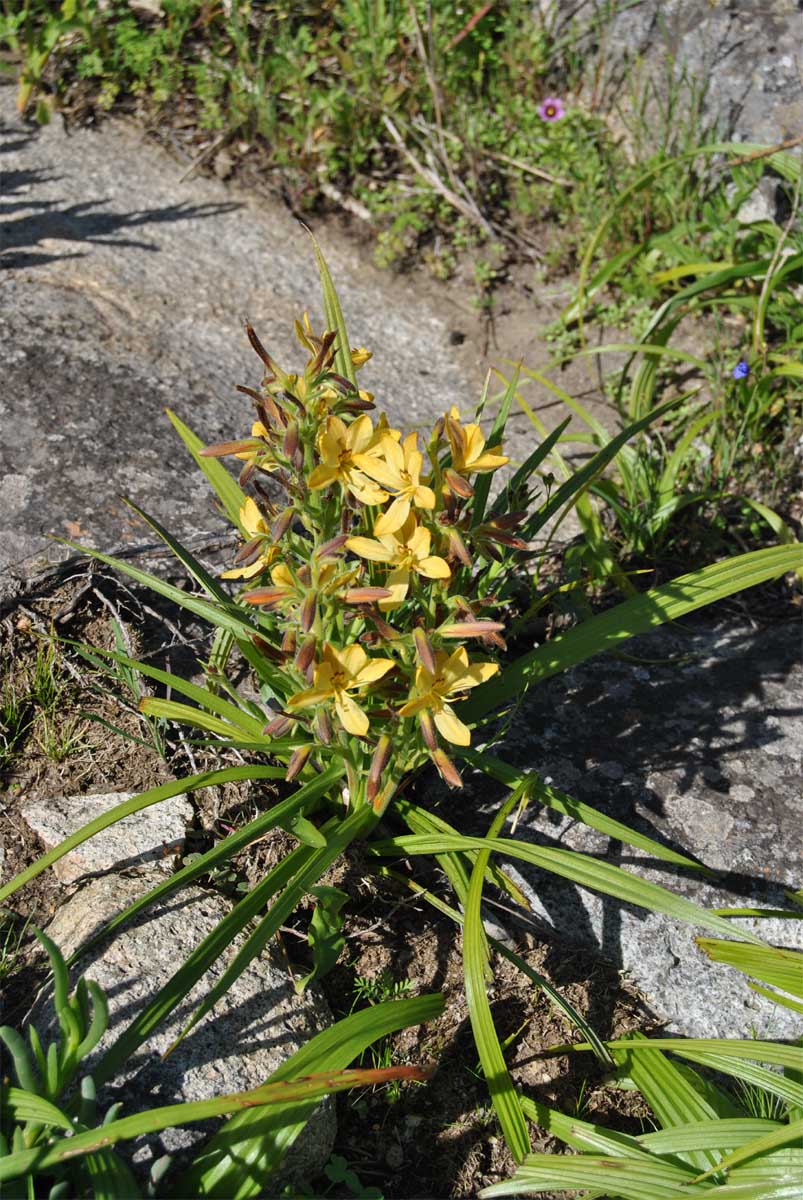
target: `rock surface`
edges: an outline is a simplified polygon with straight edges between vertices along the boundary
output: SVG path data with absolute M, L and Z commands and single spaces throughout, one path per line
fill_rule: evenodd
M 124 1116 L 151 1107 L 212 1097 L 260 1086 L 288 1056 L 332 1020 L 326 1006 L 310 989 L 298 997 L 286 967 L 267 951 L 253 961 L 216 1007 L 180 1044 L 164 1062 L 161 1058 L 208 990 L 228 966 L 242 944 L 243 937 L 236 939 L 173 1013 L 131 1058 L 122 1073 L 101 1094 L 102 1107 L 121 1099 Z M 101 1043 L 86 1062 L 88 1070 L 170 978 L 179 965 L 231 909 L 222 897 L 190 885 L 177 895 L 151 907 L 79 960 L 72 972 L 95 980 L 107 993 L 111 1024 Z M 62 906 L 47 931 L 66 957 L 107 921 L 164 877 L 151 866 L 133 876 L 109 875 L 93 879 Z M 311 1176 L 327 1161 L 336 1136 L 334 1106 L 324 1102 L 308 1124 L 286 1164 L 287 1172 Z M 143 1140 L 132 1159 L 143 1170 L 164 1153 L 182 1153 L 204 1141 L 214 1126 L 209 1123 L 168 1130 Z M 32 1015 L 40 1033 L 53 1031 L 50 1006 L 39 1000 Z
M 119 498 L 132 498 L 182 539 L 199 530 L 221 530 L 209 492 L 162 412 L 169 405 L 208 442 L 242 435 L 251 420 L 250 402 L 233 390 L 237 383 L 257 386 L 263 371 L 242 330 L 247 316 L 278 361 L 299 368 L 307 358 L 293 337 L 293 323 L 308 307 L 314 324 L 322 323 L 316 266 L 309 237 L 288 211 L 230 190 L 215 178 L 182 182 L 182 167 L 125 122 L 66 134 L 59 121 L 38 130 L 16 118 L 13 87 L 0 87 L 0 145 L 5 215 L 0 231 L 0 365 L 5 381 L 0 403 L 0 576 L 33 573 L 69 552 L 48 540 L 53 534 L 105 548 L 153 538 Z M 448 337 L 457 308 L 425 302 L 403 279 L 375 271 L 352 249 L 323 238 L 323 247 L 340 293 L 354 345 L 366 345 L 378 354 L 361 372 L 361 382 L 404 428 L 430 423 L 452 403 L 474 405 L 480 390 L 458 368 Z
M 183 843 L 186 828 L 193 815 L 192 806 L 185 797 L 176 796 L 122 819 L 75 848 L 54 864 L 54 871 L 62 882 L 71 883 L 87 875 L 142 868 L 146 863 L 169 872 L 171 861 Z M 29 802 L 23 808 L 20 814 L 31 830 L 41 838 L 48 851 L 77 830 L 130 798 L 135 793 L 108 793 L 65 797 L 57 796 Z
M 497 755 L 516 766 L 533 769 L 559 789 L 669 847 L 698 858 L 720 875 L 710 882 L 609 839 L 569 817 L 534 804 L 519 819 L 515 836 L 537 844 L 594 853 L 707 907 L 790 907 L 783 889 L 799 887 L 803 832 L 799 791 L 803 750 L 803 679 L 799 626 L 793 622 L 759 633 L 746 629 L 664 630 L 627 644 L 628 659 L 598 658 L 539 685 L 525 702 Z M 561 948 L 590 948 L 628 973 L 670 1029 L 689 1036 L 799 1036 L 799 1017 L 752 992 L 741 972 L 709 963 L 692 939 L 705 931 L 579 888 L 554 875 L 517 863 L 515 872 L 525 885 L 539 924 L 554 934 L 551 966 L 568 983 Z M 803 948 L 803 921 L 752 918 L 733 922 L 773 943 Z M 481 812 L 490 813 L 487 782 L 475 775 L 470 777 Z M 461 809 L 471 808 L 470 798 L 460 798 Z
M 799 136 L 803 127 L 803 12 L 797 0 L 738 0 L 734 3 L 720 0 L 642 0 L 635 4 L 624 5 L 605 30 L 603 52 L 645 59 L 644 77 L 662 83 L 668 71 L 677 77 L 683 73 L 699 90 L 705 86 L 704 105 L 706 120 L 737 140 L 776 143 Z

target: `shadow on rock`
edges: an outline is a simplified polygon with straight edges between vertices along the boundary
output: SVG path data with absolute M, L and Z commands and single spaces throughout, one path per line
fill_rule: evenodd
M 109 199 L 96 198 L 65 205 L 56 200 L 40 201 L 28 196 L 29 190 L 59 177 L 37 170 L 23 170 L 6 171 L 3 175 L 3 195 L 14 199 L 0 206 L 0 214 L 5 218 L 0 237 L 0 265 L 10 268 L 30 267 L 65 258 L 84 257 L 86 252 L 53 252 L 51 247 L 39 248 L 52 241 L 85 244 L 111 245 L 154 252 L 160 249 L 158 242 L 124 236 L 128 231 L 145 227 L 216 216 L 234 211 L 242 207 L 241 203 L 229 202 L 194 204 L 183 202 L 158 208 L 119 212 L 104 211 L 104 206 L 110 203 Z M 8 151 L 26 143 L 18 141 L 10 144 L 0 142 L 0 150 Z

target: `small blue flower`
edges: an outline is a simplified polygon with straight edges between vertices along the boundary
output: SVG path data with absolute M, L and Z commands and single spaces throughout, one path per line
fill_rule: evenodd
M 734 379 L 739 380 L 746 379 L 750 372 L 749 364 L 744 360 L 740 360 L 731 372 Z

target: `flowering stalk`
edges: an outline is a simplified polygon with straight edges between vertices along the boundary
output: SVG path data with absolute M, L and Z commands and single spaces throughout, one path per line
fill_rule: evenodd
M 430 759 L 450 786 L 461 787 L 460 775 L 440 742 L 469 746 L 472 732 L 455 711 L 466 693 L 498 672 L 497 663 L 470 659 L 467 644 L 503 647 L 501 620 L 476 619 L 472 592 L 481 563 L 497 555 L 493 542 L 514 550 L 527 546 L 514 532 L 522 514 L 476 523 L 472 516 L 475 477 L 496 471 L 508 462 L 499 445 L 488 447 L 479 424 L 463 421 L 454 405 L 443 414 L 419 450 L 419 434 L 392 428 L 384 414 L 375 419 L 373 397 L 336 371 L 337 337 L 331 330 L 316 335 L 306 315 L 296 326 L 297 337 L 310 356 L 302 373 L 282 371 L 249 325 L 247 335 L 266 370 L 260 389 L 241 388 L 254 402 L 256 413 L 249 437 L 206 447 L 206 456 L 232 455 L 245 464 L 243 475 L 251 492 L 240 510 L 239 524 L 247 539 L 223 577 L 241 585 L 239 600 L 259 613 L 261 654 L 275 667 L 270 686 L 279 703 L 265 729 L 303 739 L 288 763 L 287 778 L 318 768 L 335 752 L 345 761 L 349 806 L 369 805 L 382 812 L 404 774 Z M 368 350 L 350 351 L 354 372 L 370 358 Z

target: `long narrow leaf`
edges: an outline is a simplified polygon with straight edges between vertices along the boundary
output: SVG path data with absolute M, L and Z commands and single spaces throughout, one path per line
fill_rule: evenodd
M 223 1200 L 241 1200 L 264 1195 L 267 1181 L 292 1143 L 301 1131 L 314 1108 L 314 1104 L 306 1104 L 280 1109 L 276 1115 L 267 1111 L 237 1113 L 215 1134 L 195 1158 L 193 1164 L 179 1182 L 176 1194 L 185 1197 L 217 1197 Z M 350 1015 L 308 1041 L 272 1074 L 270 1082 L 278 1082 L 308 1073 L 343 1069 L 374 1042 L 399 1030 L 437 1018 L 443 1010 L 443 996 L 435 995 L 385 1002 Z
M 727 596 L 800 568 L 803 561 L 803 546 L 777 546 L 737 556 L 690 573 L 624 602 L 591 618 L 568 632 L 524 655 L 475 691 L 461 707 L 461 719 L 474 721 L 521 694 L 525 687 L 619 645 L 625 640 L 708 605 Z
M 115 806 L 85 825 L 38 859 L 0 889 L 0 902 L 35 878 L 70 851 L 106 828 L 127 816 L 169 798 L 199 789 L 239 780 L 276 778 L 277 768 L 253 765 L 228 768 L 204 772 L 164 784 L 137 795 Z
M 487 839 L 440 834 L 435 836 L 425 835 L 400 836 L 375 843 L 369 848 L 372 853 L 387 855 L 439 854 L 453 850 L 486 849 L 523 860 L 568 879 L 578 886 L 608 894 L 623 902 L 630 903 L 726 934 L 734 932 L 726 921 L 665 888 L 638 878 L 621 868 L 577 852 L 537 846 L 501 838 Z M 757 936 L 741 934 L 758 944 L 762 941 Z
M 229 519 L 245 537 L 249 536 L 241 522 L 240 511 L 245 502 L 246 496 L 242 489 L 218 458 L 202 457 L 199 452 L 203 447 L 202 441 L 181 420 L 169 407 L 166 414 L 194 459 L 196 464 L 206 477 L 219 499 Z

